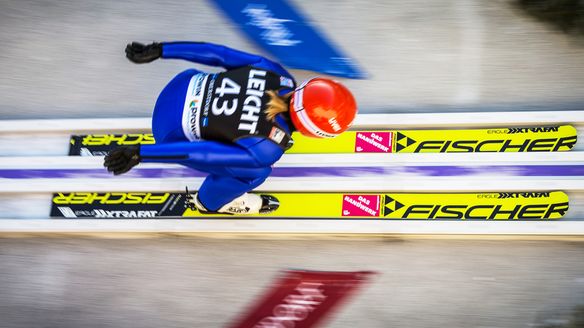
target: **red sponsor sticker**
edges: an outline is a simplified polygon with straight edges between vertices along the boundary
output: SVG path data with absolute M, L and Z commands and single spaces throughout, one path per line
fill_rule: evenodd
M 342 301 L 346 301 L 356 290 L 375 273 L 367 271 L 353 272 L 336 272 L 288 270 L 282 273 L 256 305 L 251 308 L 238 320 L 228 327 L 231 328 L 310 328 L 321 322 L 325 315 L 329 315 Z
M 378 152 L 388 153 L 392 152 L 392 142 L 393 132 L 356 132 L 355 152 L 374 153 L 380 153 Z
M 353 217 L 359 216 L 360 217 L 375 217 L 379 216 L 380 204 L 380 195 L 343 195 L 342 216 Z

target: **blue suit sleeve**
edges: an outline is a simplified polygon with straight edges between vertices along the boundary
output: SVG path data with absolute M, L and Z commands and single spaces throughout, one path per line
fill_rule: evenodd
M 171 59 L 181 59 L 201 64 L 212 66 L 220 66 L 228 69 L 232 69 L 250 65 L 256 67 L 272 71 L 280 75 L 293 79 L 289 72 L 284 69 L 280 64 L 261 56 L 244 52 L 221 45 L 211 43 L 197 42 L 166 42 L 162 44 L 162 58 Z
M 142 145 L 140 151 L 142 162 L 157 162 L 162 163 L 193 164 L 205 166 L 220 166 L 253 168 L 269 166 L 277 161 L 283 153 L 278 146 L 268 140 L 260 138 L 254 142 L 255 136 L 243 143 L 243 147 L 235 144 L 229 144 L 213 141 L 187 142 L 181 142 L 147 145 Z

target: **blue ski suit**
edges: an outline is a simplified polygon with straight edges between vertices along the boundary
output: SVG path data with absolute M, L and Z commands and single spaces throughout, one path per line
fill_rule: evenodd
M 193 79 L 217 76 L 194 69 L 189 69 L 179 74 L 171 80 L 159 95 L 153 113 L 152 130 L 156 143 L 152 145 L 142 145 L 140 151 L 142 162 L 177 163 L 209 174 L 200 187 L 198 196 L 201 203 L 210 211 L 215 211 L 232 200 L 262 184 L 272 171 L 272 165 L 283 155 L 284 149 L 267 137 L 255 135 L 244 136 L 231 142 L 199 139 L 195 140 L 185 130 L 185 112 L 188 108 L 185 98 Z M 162 43 L 162 59 L 181 59 L 212 66 L 220 66 L 229 71 L 243 67 L 249 66 L 278 74 L 286 86 L 277 91 L 281 94 L 293 91 L 296 84 L 292 76 L 279 64 L 263 57 L 243 52 L 223 46 L 209 43 L 185 42 Z M 280 113 L 276 118 L 277 123 L 289 136 L 293 129 L 292 124 Z

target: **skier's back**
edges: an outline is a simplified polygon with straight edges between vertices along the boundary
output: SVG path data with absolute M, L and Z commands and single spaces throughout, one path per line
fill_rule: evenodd
M 152 130 L 157 144 L 137 147 L 120 147 L 107 155 L 104 164 L 115 175 L 125 173 L 140 162 L 153 162 L 176 163 L 209 173 L 193 200 L 194 205 L 202 212 L 236 214 L 249 214 L 269 212 L 277 208 L 279 202 L 273 197 L 246 193 L 263 183 L 271 172 L 271 167 L 292 144 L 291 133 L 296 130 L 305 135 L 313 137 L 333 137 L 348 129 L 356 114 L 356 103 L 349 90 L 336 81 L 320 78 L 308 79 L 298 89 L 292 76 L 280 65 L 263 57 L 246 53 L 215 44 L 191 42 L 174 42 L 170 43 L 155 43 L 145 46 L 138 43 L 129 44 L 126 50 L 127 58 L 136 63 L 147 63 L 159 58 L 185 59 L 197 63 L 225 67 L 226 71 L 219 73 L 206 73 L 191 68 L 177 75 L 162 91 L 154 108 Z

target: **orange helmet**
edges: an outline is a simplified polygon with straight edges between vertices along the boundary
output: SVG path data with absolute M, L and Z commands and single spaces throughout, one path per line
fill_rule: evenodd
M 357 113 L 357 109 L 356 102 L 351 92 L 344 86 L 338 82 L 333 80 L 322 78 L 312 78 L 301 84 L 294 92 L 291 98 L 290 107 L 290 115 L 293 123 L 297 130 L 304 135 L 309 137 L 330 138 L 335 137 L 346 130 L 350 127 Z

